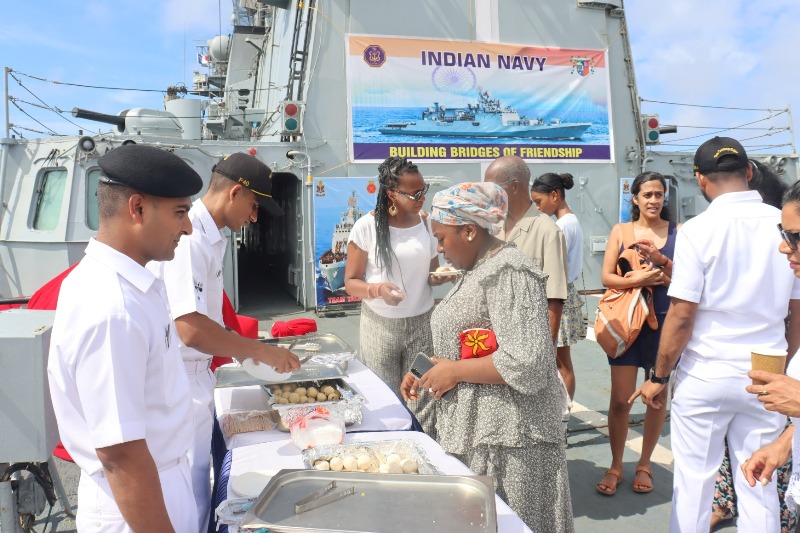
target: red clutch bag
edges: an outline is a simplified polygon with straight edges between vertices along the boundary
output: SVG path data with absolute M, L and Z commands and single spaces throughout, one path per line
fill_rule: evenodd
M 487 329 L 476 328 L 463 331 L 459 334 L 461 349 L 461 359 L 477 358 L 486 356 L 495 352 L 498 348 L 496 336 L 493 330 Z

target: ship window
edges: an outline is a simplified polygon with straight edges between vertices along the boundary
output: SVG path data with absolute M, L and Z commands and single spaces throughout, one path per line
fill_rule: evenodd
M 37 190 L 37 200 L 34 217 L 33 226 L 35 230 L 49 231 L 55 229 L 60 218 L 60 214 L 63 202 L 63 198 L 67 180 L 67 171 L 64 169 L 53 169 L 45 171 L 41 178 L 39 186 Z
M 98 230 L 99 226 L 99 220 L 97 200 L 96 195 L 99 179 L 101 173 L 101 169 L 94 169 L 87 173 L 86 192 L 86 218 L 87 226 L 92 230 Z

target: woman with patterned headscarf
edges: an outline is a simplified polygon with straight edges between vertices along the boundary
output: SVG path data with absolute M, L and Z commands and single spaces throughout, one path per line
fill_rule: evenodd
M 433 199 L 432 230 L 445 259 L 463 274 L 434 311 L 431 320 L 435 366 L 419 379 L 407 373 L 401 391 L 405 399 L 427 394 L 436 398 L 438 442 L 478 474 L 492 476 L 497 494 L 536 532 L 574 532 L 563 436 L 560 387 L 547 314 L 546 277 L 523 252 L 495 237 L 506 217 L 507 195 L 499 185 L 488 183 L 463 183 L 437 194 Z M 444 400 L 443 395 L 454 388 L 451 398 Z

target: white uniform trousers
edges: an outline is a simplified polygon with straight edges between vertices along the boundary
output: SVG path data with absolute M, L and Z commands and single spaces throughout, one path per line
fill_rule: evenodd
M 207 532 L 210 515 L 211 500 L 210 459 L 214 412 L 213 393 L 216 379 L 209 369 L 210 359 L 201 361 L 184 361 L 192 394 L 194 432 L 194 442 L 188 453 L 195 499 L 197 504 L 198 526 L 198 532 L 203 533 Z
M 738 502 L 738 530 L 746 532 L 771 532 L 780 530 L 780 513 L 775 478 L 765 486 L 750 487 L 739 467 L 753 452 L 776 439 L 782 433 L 786 420 L 785 416 L 765 410 L 755 396 L 746 392 L 745 388 L 751 381 L 748 377 L 714 378 L 700 378 L 681 370 L 682 361 L 676 373 L 671 412 L 671 444 L 674 460 L 673 494 L 670 533 L 708 532 L 716 477 L 724 456 L 724 439 L 727 435 L 735 490 Z M 697 372 L 697 364 L 692 372 Z
M 121 514 L 112 494 L 109 484 L 104 472 L 91 475 L 81 472 L 78 490 L 78 507 L 76 521 L 77 530 L 83 533 L 133 533 Z M 178 463 L 159 471 L 159 475 L 162 492 L 171 523 L 177 533 L 196 533 L 198 518 L 191 483 L 191 476 L 188 462 L 184 456 Z

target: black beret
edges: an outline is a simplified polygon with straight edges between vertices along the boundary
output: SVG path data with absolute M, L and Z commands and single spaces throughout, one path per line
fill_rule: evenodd
M 191 196 L 199 192 L 203 185 L 202 178 L 180 157 L 173 153 L 152 146 L 129 144 L 115 148 L 99 158 L 98 163 L 104 175 L 100 179 L 101 183 L 125 185 L 141 193 L 168 198 L 178 198 Z

